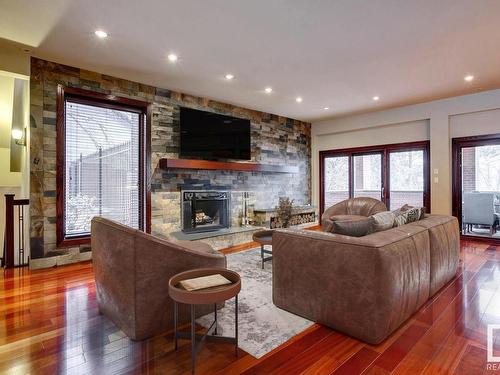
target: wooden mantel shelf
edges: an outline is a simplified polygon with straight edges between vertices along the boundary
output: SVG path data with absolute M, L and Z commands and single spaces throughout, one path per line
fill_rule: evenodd
M 214 170 L 231 170 L 235 171 L 258 172 L 290 173 L 298 173 L 299 169 L 297 166 L 293 166 L 273 165 L 242 162 L 226 162 L 202 160 L 182 159 L 165 159 L 160 159 L 159 164 L 160 168 L 165 169 L 191 169 Z

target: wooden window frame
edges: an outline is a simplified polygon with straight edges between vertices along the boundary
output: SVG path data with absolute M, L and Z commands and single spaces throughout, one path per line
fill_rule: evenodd
M 415 142 L 410 142 L 359 147 L 319 151 L 319 185 L 320 218 L 325 210 L 324 192 L 324 175 L 325 159 L 329 157 L 349 156 L 349 195 L 352 199 L 354 191 L 353 158 L 355 156 L 382 153 L 382 201 L 389 206 L 390 184 L 390 172 L 389 153 L 396 151 L 405 151 L 422 150 L 424 153 L 424 182 L 423 203 L 429 213 L 431 209 L 430 192 L 430 141 L 417 141 Z
M 136 112 L 140 114 L 139 145 L 139 179 L 140 183 L 139 208 L 139 229 L 150 234 L 151 228 L 151 121 L 152 105 L 148 102 L 85 90 L 58 85 L 57 90 L 57 117 L 56 128 L 57 132 L 56 151 L 56 212 L 57 216 L 56 223 L 57 247 L 70 247 L 90 243 L 90 235 L 65 237 L 65 219 L 64 215 L 65 209 L 65 148 L 66 120 L 65 105 L 66 101 L 69 97 L 72 102 L 76 102 L 104 108 L 118 109 Z
M 475 147 L 479 146 L 500 144 L 500 133 L 484 135 L 462 137 L 452 138 L 452 214 L 459 220 L 460 238 L 464 240 L 474 240 L 494 244 L 500 244 L 500 239 L 481 236 L 467 235 L 462 234 L 462 206 L 461 202 L 462 182 L 461 150 L 465 147 Z

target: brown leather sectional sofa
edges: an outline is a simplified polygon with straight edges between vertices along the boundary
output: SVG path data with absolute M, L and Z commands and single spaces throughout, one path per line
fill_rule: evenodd
M 276 306 L 322 324 L 371 344 L 378 344 L 386 338 L 413 314 L 456 274 L 459 262 L 459 232 L 457 219 L 451 216 L 428 215 L 422 220 L 358 238 L 321 232 L 286 230 L 278 230 L 273 237 L 273 301 Z
M 168 294 L 168 280 L 175 274 L 195 268 L 214 267 L 226 268 L 226 259 L 223 254 L 212 249 L 208 244 L 185 241 L 167 241 L 103 218 L 96 217 L 92 220 L 91 239 L 97 298 L 99 310 L 117 325 L 129 337 L 135 340 L 141 340 L 165 332 L 173 327 L 173 303 Z M 179 304 L 179 317 L 180 323 L 189 321 L 189 313 L 188 306 Z M 213 306 L 197 306 L 196 315 L 200 316 L 213 312 Z

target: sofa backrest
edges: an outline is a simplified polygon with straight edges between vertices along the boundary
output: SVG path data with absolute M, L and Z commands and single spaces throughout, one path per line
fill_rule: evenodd
M 91 243 L 94 275 L 96 282 L 96 293 L 102 312 L 109 316 L 119 317 L 119 322 L 114 322 L 120 327 L 135 326 L 136 314 L 134 303 L 136 280 L 136 247 L 135 243 L 138 230 L 123 225 L 100 217 L 94 217 L 91 224 Z
M 332 206 L 325 211 L 324 216 L 328 218 L 334 215 L 352 215 L 367 216 L 367 217 L 379 212 L 387 211 L 387 207 L 382 201 L 369 197 L 357 197 L 355 198 L 347 199 Z

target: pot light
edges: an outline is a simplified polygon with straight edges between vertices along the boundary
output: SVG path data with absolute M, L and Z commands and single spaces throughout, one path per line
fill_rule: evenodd
M 228 80 L 232 80 L 234 77 L 234 75 L 229 73 L 225 75 L 225 79 Z
M 178 60 L 178 56 L 175 54 L 172 53 L 167 56 L 168 60 L 172 62 L 176 62 Z
M 381 98 L 379 96 L 375 96 L 372 98 L 374 101 L 377 101 Z
M 12 137 L 17 145 L 25 145 L 25 131 L 21 129 L 15 128 L 11 130 Z
M 329 110 L 329 107 L 325 107 L 322 109 L 326 110 Z
M 474 80 L 474 76 L 472 75 L 466 75 L 464 78 L 465 81 L 470 82 Z
M 296 102 L 301 103 L 303 101 L 302 97 L 297 97 L 296 100 Z
M 266 87 L 264 91 L 267 93 L 270 93 L 274 90 L 270 87 Z
M 105 31 L 101 30 L 96 30 L 95 33 L 96 36 L 102 39 L 106 38 L 108 35 Z

